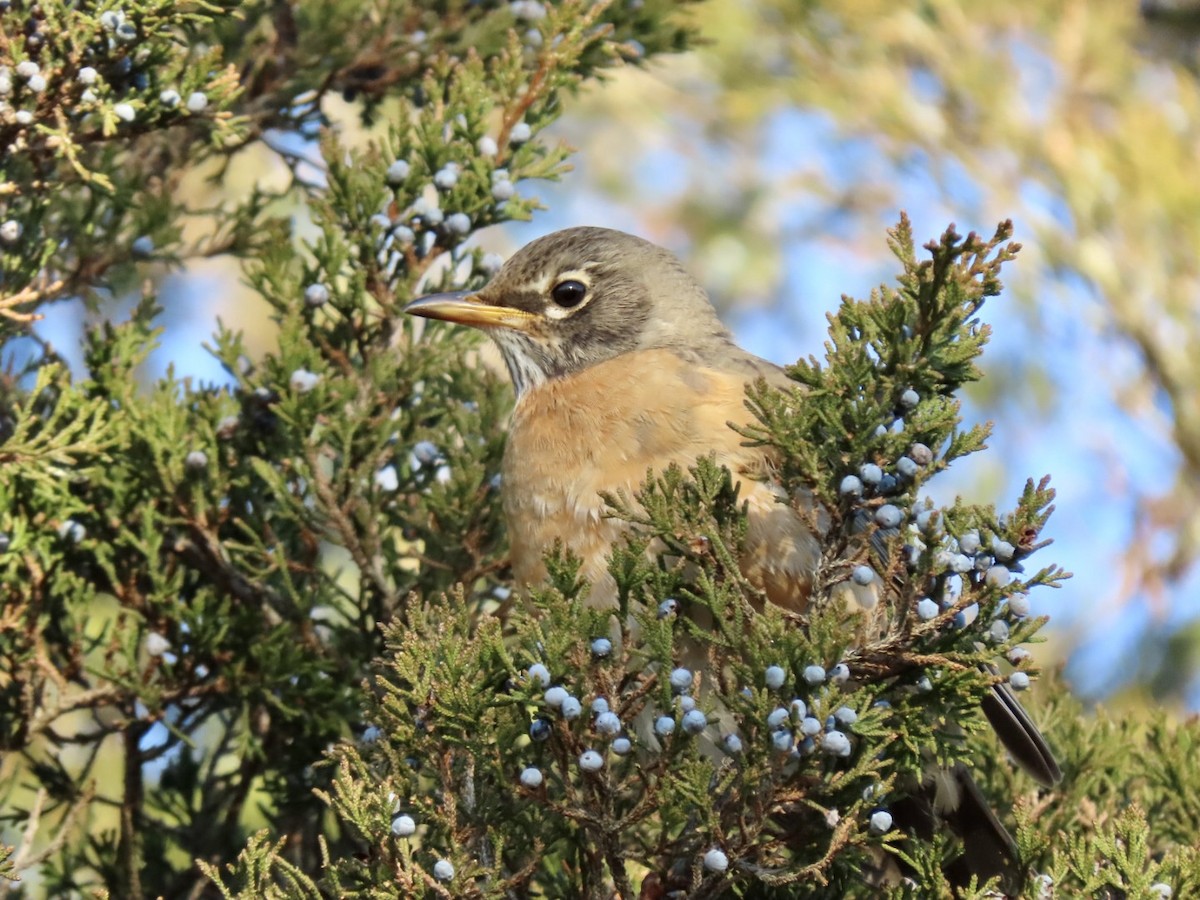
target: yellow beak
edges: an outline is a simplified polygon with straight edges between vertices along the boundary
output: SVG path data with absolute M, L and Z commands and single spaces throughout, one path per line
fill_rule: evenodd
M 482 301 L 477 293 L 461 291 L 434 294 L 419 298 L 406 306 L 403 312 L 424 317 L 477 327 L 505 327 L 518 330 L 528 330 L 539 317 L 526 311 L 509 307 L 491 305 Z

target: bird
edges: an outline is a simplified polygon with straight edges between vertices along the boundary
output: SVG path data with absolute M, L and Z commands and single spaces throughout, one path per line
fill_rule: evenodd
M 520 585 L 535 585 L 546 579 L 544 553 L 559 542 L 581 560 L 581 575 L 591 583 L 590 604 L 616 606 L 616 587 L 607 567 L 608 556 L 628 525 L 606 514 L 605 494 L 633 496 L 649 472 L 690 465 L 710 454 L 734 477 L 748 514 L 741 572 L 771 603 L 800 614 L 810 602 L 821 546 L 807 516 L 772 478 L 771 449 L 749 443 L 736 429 L 755 422 L 745 401 L 747 388 L 761 380 L 784 391 L 797 388 L 782 368 L 737 346 L 703 289 L 673 253 L 647 240 L 616 230 L 581 225 L 533 240 L 510 257 L 482 290 L 431 294 L 406 305 L 408 314 L 480 328 L 498 345 L 516 394 L 501 470 L 502 504 L 508 530 L 514 579 Z M 969 839 L 964 841 L 965 877 L 1001 875 L 1007 885 L 1015 881 L 1016 847 L 964 766 L 934 776 L 929 802 L 916 804 L 914 827 L 928 834 L 941 822 L 957 823 Z M 1062 774 L 1046 741 L 1006 684 L 996 684 L 983 704 L 984 712 L 1013 758 L 1044 787 L 1058 783 Z M 874 596 L 854 592 L 861 605 L 870 606 Z

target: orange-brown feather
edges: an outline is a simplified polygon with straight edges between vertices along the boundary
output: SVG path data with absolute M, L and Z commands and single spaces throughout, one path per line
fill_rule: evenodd
M 668 349 L 635 351 L 530 389 L 517 401 L 503 466 L 505 512 L 508 521 L 515 578 L 523 584 L 537 583 L 546 577 L 542 555 L 559 538 L 584 561 L 582 574 L 592 582 L 591 604 L 604 607 L 615 602 L 615 587 L 606 570 L 606 557 L 626 524 L 605 517 L 600 493 L 623 491 L 631 498 L 650 470 L 660 471 L 673 463 L 685 468 L 710 452 L 739 479 L 741 497 L 749 503 L 749 531 L 743 561 L 743 572 L 781 606 L 800 610 L 806 602 L 816 562 L 817 544 L 800 517 L 783 499 L 780 488 L 756 477 L 767 470 L 764 449 L 743 446 L 745 440 L 726 423 L 747 424 L 752 418 L 744 403 L 746 385 L 755 372 L 732 372 L 687 361 Z

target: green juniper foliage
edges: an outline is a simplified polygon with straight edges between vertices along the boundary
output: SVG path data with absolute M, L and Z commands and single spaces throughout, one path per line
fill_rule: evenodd
M 888 802 L 912 785 L 927 757 L 970 763 L 1014 830 L 1027 863 L 1062 895 L 1153 896 L 1163 882 L 1184 896 L 1198 888 L 1195 727 L 1084 714 L 1056 681 L 1035 693 L 1067 776 L 1061 790 L 1041 795 L 998 754 L 977 713 L 990 681 L 978 663 L 1007 655 L 1014 687 L 1036 669 L 1019 651 L 1043 623 L 1027 614 L 1026 590 L 1057 585 L 1065 575 L 1038 557 L 1053 492 L 1032 482 L 1008 514 L 960 503 L 934 511 L 922 485 L 954 459 L 983 448 L 985 428 L 960 429 L 956 390 L 972 379 L 987 332 L 976 317 L 1013 251 L 1004 225 L 990 241 L 948 232 L 920 256 L 906 220 L 892 234 L 901 281 L 833 314 L 825 360 L 798 363 L 791 395 L 757 387 L 748 399 L 760 422 L 745 438 L 774 447 L 781 482 L 820 504 L 824 551 L 812 611 L 802 618 L 763 605 L 736 565 L 746 519 L 728 473 L 709 461 L 652 475 L 637 498 L 611 497 L 612 513 L 635 526 L 611 559 L 621 608 L 590 610 L 573 559 L 550 547 L 550 584 L 510 597 L 496 481 L 510 389 L 474 357 L 473 336 L 398 315 L 417 290 L 481 285 L 496 262 L 465 242 L 476 230 L 533 212 L 529 181 L 562 176 L 569 153 L 543 134 L 577 88 L 609 67 L 684 48 L 692 35 L 677 2 L 88 3 L 0 3 L 0 170 L 0 842 L 0 875 L 18 896 L 458 897 L 873 896 L 861 873 L 882 852 L 903 855 L 915 876 L 896 896 L 950 896 L 940 866 L 956 849 L 948 835 L 922 844 L 888 826 Z M 274 348 L 254 359 L 236 329 L 221 325 L 209 349 L 228 371 L 228 387 L 143 376 L 164 318 L 154 286 L 171 267 L 208 257 L 232 257 L 279 326 Z M 95 313 L 74 371 L 35 327 L 40 310 L 75 297 Z M 881 579 L 885 599 L 868 618 L 837 603 L 831 588 L 853 576 Z M 246 178 L 255 151 L 288 173 L 283 182 Z M 110 300 L 132 297 L 129 313 L 110 317 Z

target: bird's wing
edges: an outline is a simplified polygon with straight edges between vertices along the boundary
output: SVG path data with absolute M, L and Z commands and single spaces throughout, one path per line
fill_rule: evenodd
M 785 391 L 797 388 L 799 384 L 788 377 L 785 371 L 782 367 L 729 343 L 718 351 L 706 355 L 703 361 L 706 366 L 738 375 L 748 384 L 760 378 L 764 379 L 772 386 Z

